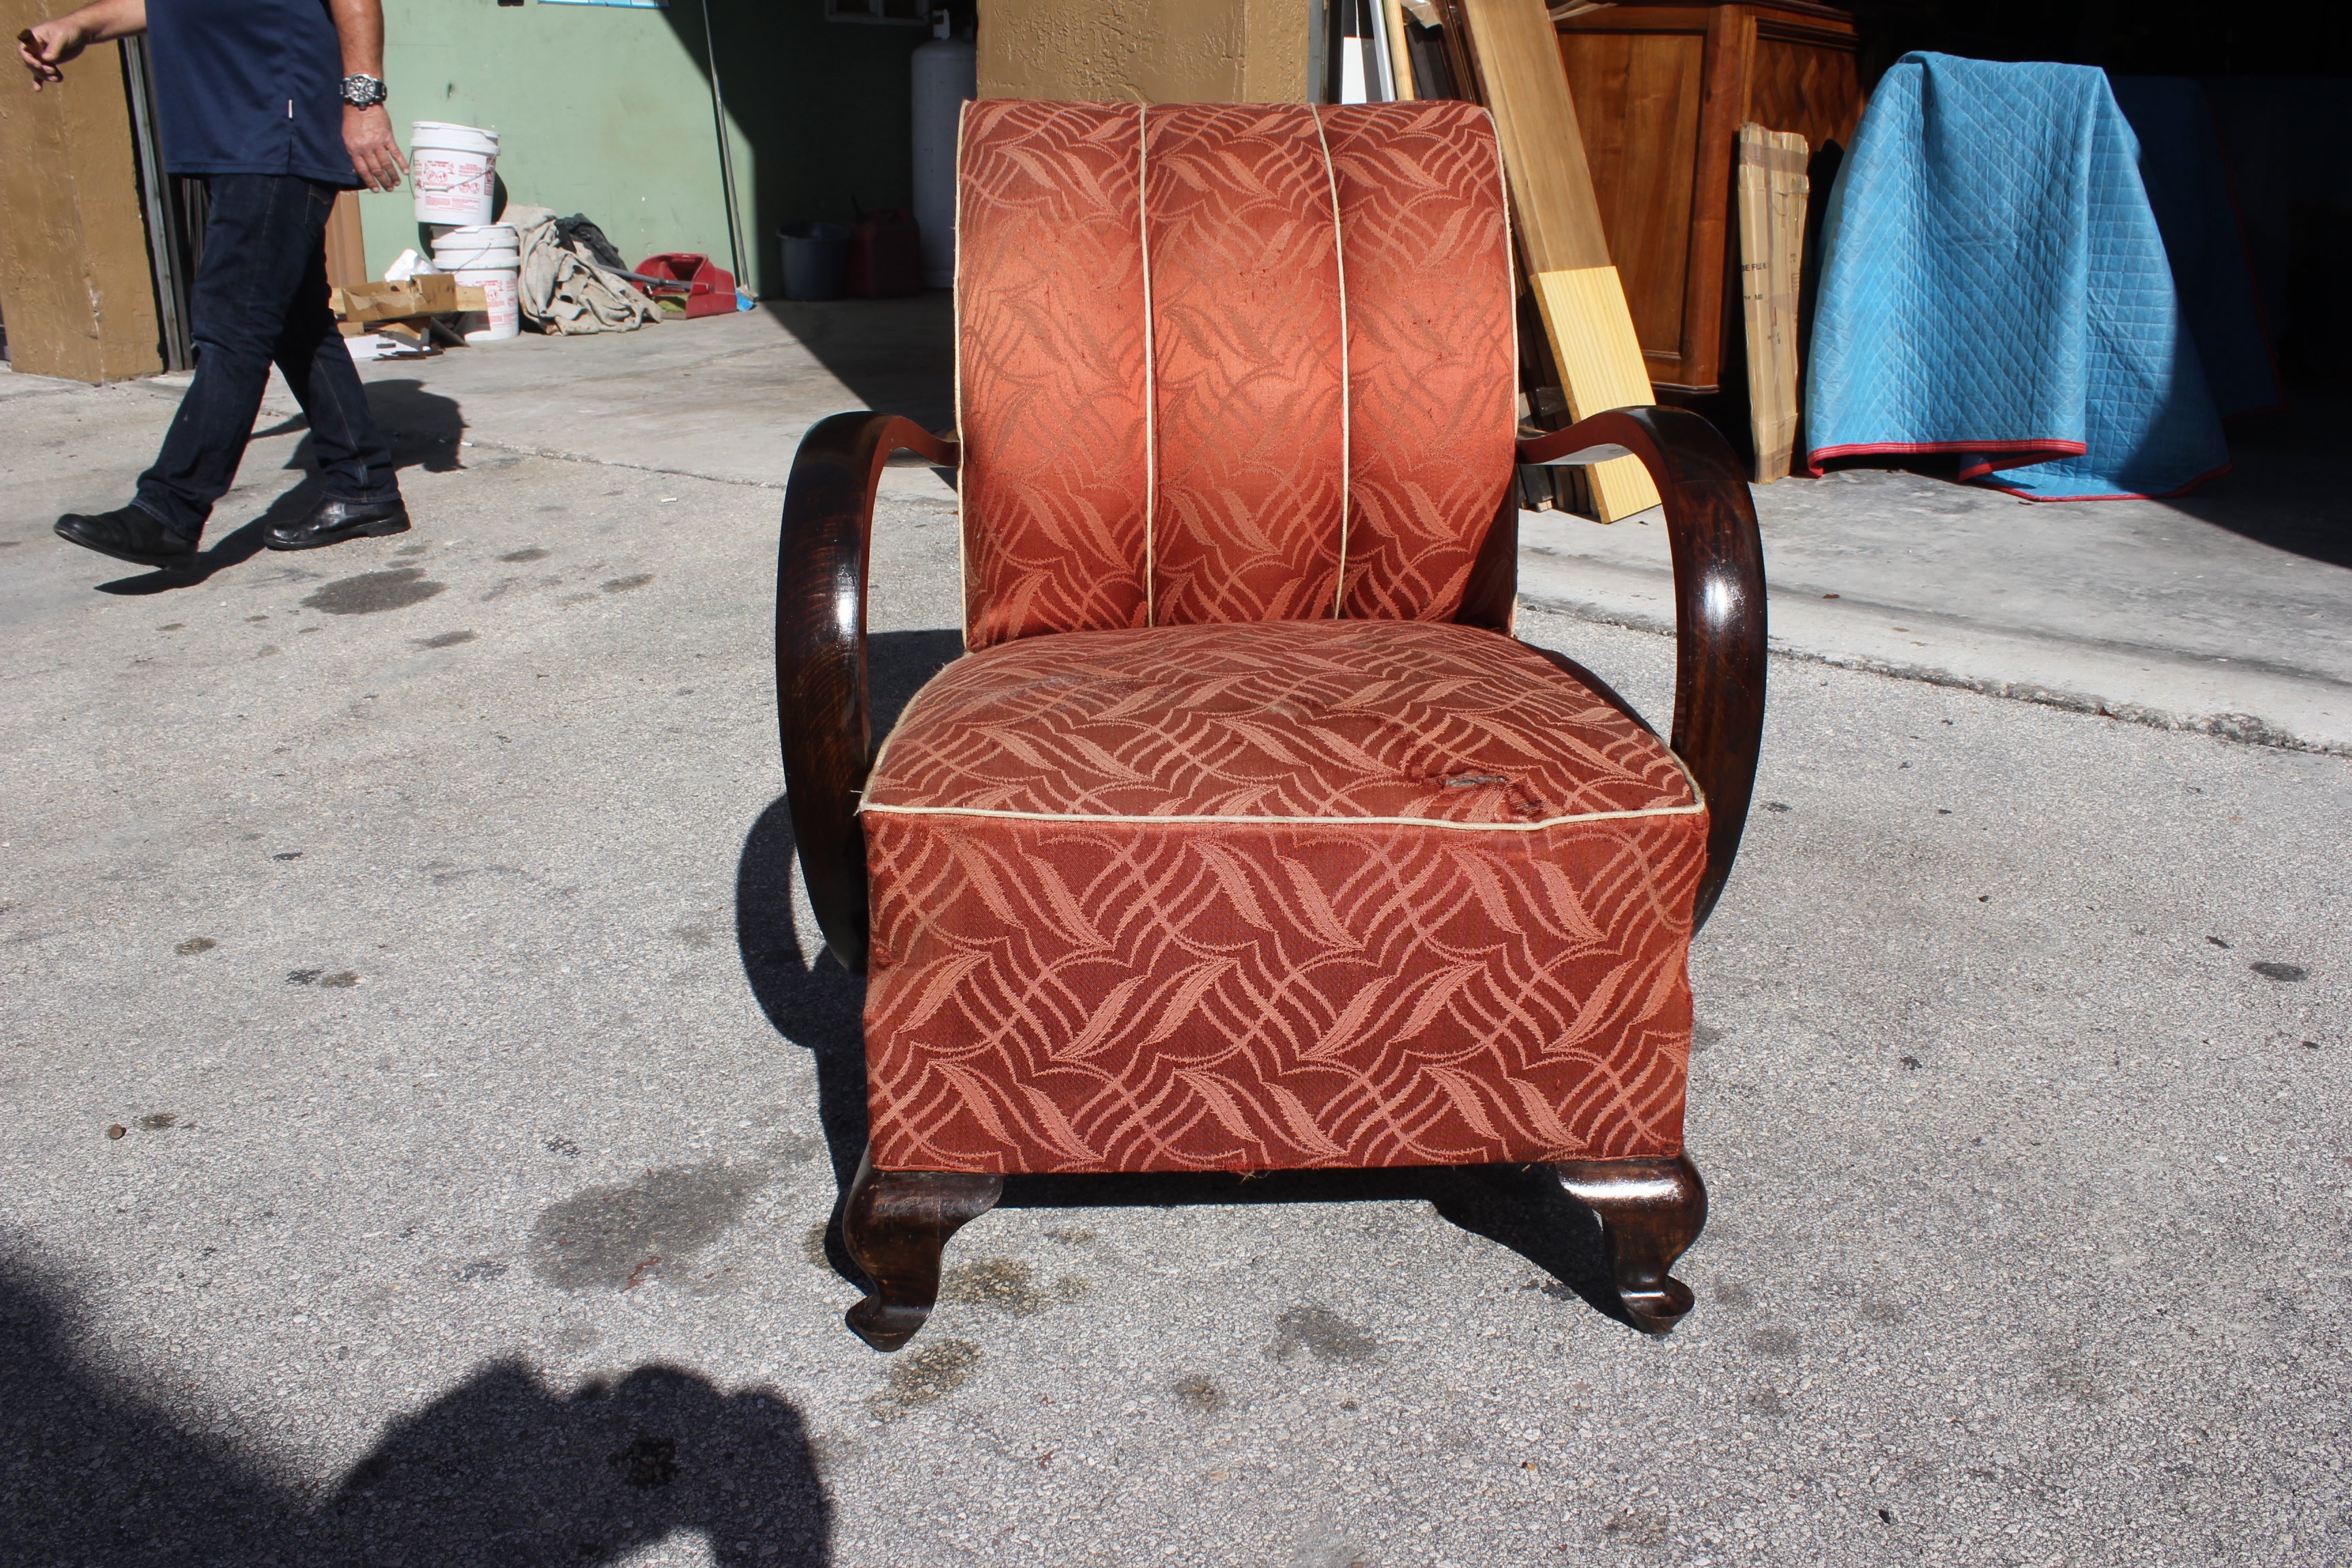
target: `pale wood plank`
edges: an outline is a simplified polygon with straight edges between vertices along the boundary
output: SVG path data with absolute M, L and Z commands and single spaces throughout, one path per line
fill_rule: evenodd
M 1751 428 L 1756 452 L 1755 482 L 1769 483 L 1790 474 L 1798 419 L 1798 307 L 1806 194 L 1807 145 L 1804 137 L 1748 123 L 1738 130 L 1738 174 L 1742 304 L 1745 321 Z
M 1518 241 L 1574 416 L 1655 401 L 1622 289 L 1611 258 L 1556 35 L 1543 0 L 1456 0 L 1473 47 L 1483 98 L 1496 122 Z M 1658 503 L 1656 490 L 1638 460 L 1628 457 L 1593 465 L 1589 480 L 1601 521 L 1609 521 Z
M 1387 34 L 1395 101 L 1411 101 L 1418 98 L 1408 47 L 1404 7 L 1401 0 L 1380 0 L 1380 8 Z

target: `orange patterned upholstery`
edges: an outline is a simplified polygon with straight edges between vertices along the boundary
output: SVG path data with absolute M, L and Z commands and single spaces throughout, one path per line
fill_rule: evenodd
M 959 394 L 968 646 L 977 648 L 1035 633 L 1337 616 L 1445 620 L 1457 611 L 1473 561 L 1511 480 L 1516 387 L 1512 282 L 1499 151 L 1484 110 L 1452 100 L 1381 106 L 1084 104 L 988 100 L 966 106 L 960 153 Z
M 1496 632 L 1450 623 L 1514 476 L 1513 293 L 1499 154 L 1485 111 L 1455 101 L 1373 106 L 1115 106 L 997 100 L 967 106 L 960 155 L 959 395 L 968 654 L 919 692 L 874 764 L 861 805 L 870 903 L 866 1027 L 872 1161 L 880 1169 L 988 1173 L 1441 1164 L 1678 1155 L 1691 1020 L 1685 957 L 1709 819 L 1685 771 L 1658 737 L 1539 654 Z
M 958 660 L 914 699 L 870 777 L 863 809 L 873 895 L 866 1030 L 874 1161 L 885 1168 L 976 1171 L 1250 1169 L 1514 1162 L 1679 1153 L 1690 1016 L 1686 965 L 1692 894 L 1704 863 L 1707 817 L 1679 763 L 1658 739 L 1529 648 L 1488 630 L 1422 623 L 1317 620 L 1084 633 L 1022 639 Z

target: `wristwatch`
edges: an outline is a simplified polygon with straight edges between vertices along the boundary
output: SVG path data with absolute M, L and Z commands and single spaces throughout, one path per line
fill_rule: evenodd
M 341 99 L 349 105 L 363 109 L 383 103 L 388 96 L 387 85 L 381 79 L 364 74 L 354 74 L 342 78 L 340 86 Z

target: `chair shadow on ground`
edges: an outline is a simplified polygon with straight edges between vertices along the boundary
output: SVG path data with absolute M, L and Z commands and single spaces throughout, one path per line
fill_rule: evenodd
M 1450 1223 L 1507 1247 L 1554 1279 L 1553 1294 L 1573 1293 L 1607 1316 L 1626 1321 L 1607 1268 L 1597 1221 L 1541 1168 L 1481 1166 L 1361 1171 L 1286 1171 L 1241 1175 L 1208 1173 L 1016 1176 L 1007 1180 L 1000 1208 L 1150 1207 L 1315 1203 L 1428 1202 Z M 837 1273 L 862 1290 L 867 1283 L 842 1243 L 840 1214 L 867 1139 L 862 1016 L 864 983 L 845 971 L 813 931 L 804 938 L 794 910 L 794 841 L 787 802 L 782 795 L 768 805 L 751 828 L 739 860 L 736 911 L 740 957 L 756 998 L 777 1034 L 811 1053 L 815 1069 L 819 1120 L 833 1164 L 838 1193 L 825 1232 L 825 1255 Z M 961 652 L 960 635 L 948 630 L 874 634 L 869 637 L 870 690 L 876 737 L 885 736 L 915 690 Z
M 251 440 L 261 440 L 301 430 L 305 436 L 285 466 L 287 471 L 303 470 L 305 479 L 275 499 L 260 515 L 213 540 L 187 570 L 142 572 L 100 584 L 98 591 L 117 595 L 148 595 L 196 586 L 222 570 L 245 563 L 263 549 L 264 535 L 272 525 L 305 517 L 324 496 L 306 419 L 298 414 L 278 424 L 254 431 Z M 416 467 L 436 474 L 459 469 L 465 422 L 459 404 L 412 379 L 390 379 L 366 384 L 368 405 L 392 445 L 395 471 Z
M 310 1484 L 257 1448 L 199 1429 L 180 1395 L 110 1366 L 89 1350 L 68 1290 L 21 1261 L 0 1261 L 0 1514 L 9 1521 L 0 1558 L 12 1563 L 104 1563 L 115 1568 L 199 1563 L 241 1568 L 413 1568 L 488 1562 L 520 1568 L 588 1568 L 622 1560 L 680 1530 L 704 1533 L 715 1562 L 731 1568 L 819 1568 L 831 1561 L 832 1506 L 816 1472 L 803 1415 L 787 1401 L 761 1390 L 726 1394 L 694 1373 L 659 1365 L 639 1366 L 619 1382 L 562 1392 L 518 1363 L 493 1363 L 384 1430 L 369 1453 L 331 1485 Z

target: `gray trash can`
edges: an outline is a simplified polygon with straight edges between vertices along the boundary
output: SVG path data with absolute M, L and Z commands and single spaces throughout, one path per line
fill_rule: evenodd
M 791 222 L 779 226 L 785 298 L 795 300 L 832 300 L 842 296 L 849 230 L 842 226 L 822 222 Z

